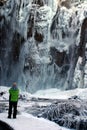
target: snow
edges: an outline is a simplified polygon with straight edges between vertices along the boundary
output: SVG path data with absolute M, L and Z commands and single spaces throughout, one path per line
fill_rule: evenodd
M 0 120 L 1 120 L 5 122 L 11 126 L 13 128 L 15 129 L 13 130 L 29 130 L 27 129 L 34 130 L 45 130 L 43 129 L 48 130 L 50 129 L 51 130 L 69 130 L 69 129 L 61 127 L 53 122 L 50 121 L 42 118 L 38 118 L 26 113 L 22 113 L 21 115 L 18 115 L 17 119 L 9 119 L 5 116 L 7 116 L 7 113 L 1 113 L 0 116 Z M 44 123 L 44 127 L 43 125 Z
M 37 93 L 33 94 L 33 96 L 38 97 L 44 98 L 57 99 L 67 99 L 71 97 L 76 95 L 82 99 L 87 99 L 87 88 L 83 89 L 79 88 L 71 90 L 63 91 L 55 88 L 53 89 L 42 90 L 35 92 Z
M 24 96 L 25 99 L 28 100 L 33 97 L 38 98 L 38 97 L 41 98 L 56 99 L 67 99 L 71 97 L 76 95 L 77 96 L 82 99 L 87 99 L 87 88 L 78 88 L 71 90 L 63 91 L 59 89 L 55 88 L 50 88 L 52 89 L 48 89 L 40 90 L 32 94 L 31 94 L 27 92 L 21 91 L 20 89 L 20 93 L 23 97 Z M 6 87 L 0 86 L 0 92 L 4 92 L 5 94 L 4 93 L 2 97 L 0 97 L 1 100 L 6 100 L 4 99 L 8 100 L 9 97 L 8 92 L 9 87 Z
M 31 115 L 24 113 L 23 113 L 20 115 L 19 115 L 17 119 L 7 119 L 6 115 L 8 114 L 5 113 L 1 114 L 0 115 L 0 119 L 5 122 L 9 124 L 11 126 L 16 130 L 29 130 L 27 129 L 34 130 L 45 130 L 43 129 L 47 130 L 51 129 L 49 130 L 64 130 L 62 129 L 56 124 L 47 120 L 41 118 L 41 119 L 34 117 Z M 44 123 L 44 127 L 43 125 Z

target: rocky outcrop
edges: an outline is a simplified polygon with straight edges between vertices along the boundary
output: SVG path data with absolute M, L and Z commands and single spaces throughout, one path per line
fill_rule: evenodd
M 59 63 L 57 63 L 62 60 L 58 57 L 65 57 L 62 55 L 60 56 L 61 50 L 61 49 L 58 48 L 58 47 L 62 48 L 62 43 L 65 43 L 65 46 L 67 46 L 69 41 L 69 46 L 68 47 L 65 51 L 67 55 L 67 56 L 65 56 L 66 58 L 67 57 L 68 61 L 69 68 L 67 72 L 68 72 L 67 78 L 66 81 L 65 86 L 67 86 L 69 87 L 66 87 L 66 89 L 69 88 L 69 89 L 75 87 L 72 85 L 73 83 L 74 74 L 77 63 L 79 56 L 83 57 L 83 60 L 82 65 L 84 69 L 85 63 L 85 58 L 86 42 L 87 41 L 86 39 L 87 35 L 86 37 L 86 29 L 87 31 L 86 27 L 87 21 L 85 17 L 86 17 L 86 11 L 83 9 L 81 13 L 84 15 L 84 18 L 82 22 L 78 17 L 80 14 L 79 4 L 78 3 L 76 7 L 73 7 L 77 9 L 73 10 L 75 11 L 71 13 L 68 11 L 72 9 L 70 9 L 66 6 L 67 8 L 67 9 L 61 6 L 64 6 L 68 4 L 71 2 L 67 0 L 62 1 L 62 0 L 60 1 L 61 9 L 59 6 L 56 13 L 53 19 L 53 21 L 51 27 L 51 33 L 52 37 L 54 40 L 54 42 L 56 38 L 57 39 L 56 44 L 59 44 L 57 45 L 58 50 L 57 48 L 58 51 L 60 50 L 60 51 L 59 55 L 57 52 L 57 56 L 54 59 L 56 58 L 55 62 L 59 67 Z M 66 63 L 65 62 L 60 65 L 62 66 Z M 75 39 L 73 40 L 73 44 L 71 40 L 68 39 Z M 63 50 L 65 49 L 62 49 L 62 53 L 63 52 L 64 52 Z M 82 4 L 83 7 L 80 8 L 85 8 Z M 67 39 L 70 41 L 65 40 Z M 76 20 L 73 19 L 77 18 L 76 19 Z M 75 2 L 71 3 L 72 4 Z M 78 38 L 79 36 L 79 40 Z M 58 62 L 56 62 L 57 60 Z
M 14 62 L 19 60 L 20 51 L 23 43 L 24 41 L 24 39 L 19 33 L 15 32 L 13 37 L 12 44 L 13 45 L 12 48 L 12 58 Z
M 37 42 L 43 42 L 43 40 L 44 36 L 40 33 L 36 31 L 35 32 L 35 33 L 34 37 Z
M 6 130 L 4 129 L 9 130 L 15 130 L 6 123 L 0 120 L 0 129 L 2 130 Z
M 3 6 L 6 2 L 8 0 L 0 0 L 0 6 Z
M 71 6 L 71 0 L 60 0 L 58 1 L 58 5 L 59 7 L 63 6 L 67 8 L 70 8 Z
M 28 26 L 27 37 L 32 37 L 33 35 L 33 33 L 34 23 L 35 25 L 34 20 L 34 14 L 30 13 L 30 15 L 28 21 Z
M 45 108 L 44 108 L 43 112 L 38 114 L 37 116 L 39 117 L 43 117 L 55 122 L 62 126 L 75 129 L 76 130 L 86 130 L 87 128 L 87 107 L 86 102 L 81 100 L 76 96 L 74 96 L 74 97 L 66 101 L 61 101 L 63 100 L 57 101 L 53 104 Z
M 40 6 L 44 6 L 44 4 L 43 0 L 33 0 L 32 4 L 38 4 Z
M 79 55 L 82 57 L 84 57 L 86 48 L 87 38 L 87 18 L 85 18 L 82 25 L 81 30 L 81 35 L 79 49 Z
M 67 56 L 66 51 L 61 52 L 56 49 L 55 47 L 51 47 L 50 49 L 50 53 L 52 57 L 52 61 L 53 61 L 60 67 L 64 66 L 69 64 L 68 54 Z

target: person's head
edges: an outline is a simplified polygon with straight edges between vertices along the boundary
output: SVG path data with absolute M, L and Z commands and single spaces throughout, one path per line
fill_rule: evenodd
M 17 85 L 17 83 L 15 81 L 13 84 L 13 87 L 16 87 Z

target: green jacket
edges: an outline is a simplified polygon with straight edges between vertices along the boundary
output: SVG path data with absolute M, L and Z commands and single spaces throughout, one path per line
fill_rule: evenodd
M 16 102 L 17 100 L 18 102 L 19 90 L 18 88 L 15 89 L 11 88 L 9 89 L 10 99 L 8 100 Z

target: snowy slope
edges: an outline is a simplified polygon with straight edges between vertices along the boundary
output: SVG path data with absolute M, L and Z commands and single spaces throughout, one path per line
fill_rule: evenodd
M 87 99 L 87 89 L 81 89 L 79 88 L 71 90 L 63 91 L 60 90 L 55 88 L 56 89 L 50 89 L 37 91 L 34 95 L 33 93 L 33 96 L 38 97 L 45 98 L 58 99 L 67 99 L 71 97 L 76 95 L 77 96 L 81 98 L 82 99 Z
M 63 91 L 59 89 L 55 88 L 50 89 L 40 90 L 34 93 L 35 94 L 29 94 L 31 93 L 24 92 L 20 90 L 20 93 L 22 97 L 26 98 L 26 100 L 28 100 L 33 97 L 38 98 L 38 97 L 42 98 L 55 99 L 67 99 L 73 96 L 77 96 L 82 99 L 87 99 L 87 88 L 82 88 L 84 89 L 80 88 L 79 88 L 71 90 Z M 3 96 L 0 96 L 0 100 L 8 100 L 9 96 L 8 93 L 8 89 L 10 88 L 6 87 L 0 87 L 0 93 L 3 92 L 4 93 Z
M 51 123 L 50 122 L 43 119 L 39 119 L 27 114 L 28 115 L 25 114 L 18 116 L 19 117 L 15 120 L 11 119 L 7 119 L 6 114 L 7 113 L 4 114 L 0 114 L 0 119 L 6 122 L 16 130 L 28 130 L 29 129 L 34 130 L 38 129 L 36 130 L 45 130 L 43 129 L 49 130 L 47 129 L 54 130 L 52 129 L 57 130 L 62 130 L 58 127 L 60 126 L 55 125 L 57 124 Z M 44 123 L 44 128 L 43 126 Z
M 14 128 L 14 130 L 29 130 L 27 129 L 34 130 L 50 130 L 48 129 L 53 130 L 68 130 L 70 129 L 62 128 L 56 124 L 47 120 L 46 120 L 42 118 L 38 118 L 34 117 L 31 115 L 24 113 L 21 114 L 23 115 L 19 115 L 17 119 L 7 119 L 6 114 L 7 116 L 7 113 L 3 113 L 1 114 L 0 115 L 0 120 L 4 121 L 5 122 L 10 125 L 10 126 Z

